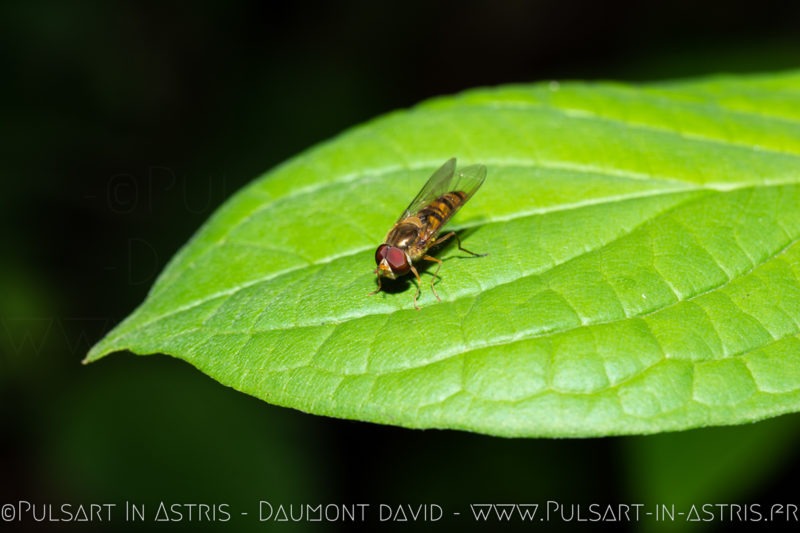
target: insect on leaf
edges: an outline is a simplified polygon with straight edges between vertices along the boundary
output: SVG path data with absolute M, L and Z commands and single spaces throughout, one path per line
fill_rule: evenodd
M 371 295 L 380 291 L 382 287 L 381 278 L 394 280 L 410 273 L 416 278 L 417 288 L 413 298 L 414 306 L 418 311 L 417 299 L 420 294 L 420 275 L 415 264 L 424 261 L 437 263 L 436 271 L 432 274 L 431 289 L 437 300 L 441 301 L 433 285 L 443 261 L 427 254 L 430 250 L 453 238 L 458 242 L 458 249 L 474 256 L 481 256 L 462 247 L 460 238 L 452 231 L 439 236 L 449 220 L 472 196 L 482 184 L 486 175 L 486 167 L 482 165 L 474 165 L 463 170 L 455 171 L 456 163 L 455 158 L 451 158 L 432 175 L 386 236 L 383 243 L 377 248 L 375 256 L 378 287 Z
M 647 433 L 748 422 L 800 410 L 800 90 L 800 71 L 759 76 L 719 77 L 635 86 L 612 83 L 548 83 L 473 90 L 379 118 L 301 154 L 251 183 L 226 203 L 168 264 L 143 304 L 90 351 L 87 362 L 121 349 L 140 354 L 166 353 L 185 360 L 222 383 L 266 401 L 317 414 L 419 428 L 453 428 L 504 436 L 584 436 Z M 436 289 L 442 301 L 422 290 L 418 312 L 409 303 L 413 284 L 373 297 L 375 250 L 407 200 L 453 154 L 461 165 L 485 164 L 489 177 L 467 206 L 447 223 L 470 249 L 491 254 L 472 261 L 452 245 L 435 251 L 443 263 Z M 421 272 L 426 285 L 432 272 Z

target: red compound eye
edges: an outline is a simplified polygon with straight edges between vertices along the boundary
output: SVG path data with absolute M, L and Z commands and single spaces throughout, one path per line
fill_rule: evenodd
M 383 259 L 385 259 L 387 252 L 390 247 L 386 244 L 382 244 L 377 248 L 375 256 L 376 265 L 379 265 Z
M 399 248 L 392 247 L 388 250 L 386 258 L 389 264 L 394 272 L 399 275 L 406 274 L 409 270 L 409 266 L 405 252 Z
M 405 253 L 401 248 L 391 246 L 383 243 L 376 251 L 376 264 L 380 264 L 385 259 L 389 265 L 393 273 L 397 275 L 403 275 L 410 271 L 410 266 Z

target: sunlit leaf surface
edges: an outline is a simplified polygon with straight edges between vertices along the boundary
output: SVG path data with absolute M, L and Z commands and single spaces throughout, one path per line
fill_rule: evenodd
M 313 413 L 413 427 L 455 428 L 507 436 L 579 436 L 644 433 L 750 421 L 798 410 L 800 394 L 800 72 L 756 77 L 724 77 L 648 85 L 553 83 L 475 90 L 381 117 L 302 154 L 261 177 L 230 200 L 171 261 L 144 303 L 90 352 L 87 361 L 124 348 L 139 354 L 166 353 L 186 360 L 220 382 L 269 402 Z M 436 286 L 441 302 L 430 291 L 431 269 L 423 273 L 419 312 L 412 306 L 412 283 L 375 295 L 374 249 L 428 176 L 452 155 L 463 165 L 482 163 L 489 168 L 485 184 L 449 225 L 460 231 L 465 248 L 490 255 L 474 259 L 450 245 L 436 254 L 444 261 Z

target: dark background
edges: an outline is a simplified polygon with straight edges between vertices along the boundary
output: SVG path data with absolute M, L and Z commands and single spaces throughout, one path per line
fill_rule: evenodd
M 120 518 L 127 500 L 154 508 L 157 502 L 227 504 L 239 515 L 226 524 L 158 524 L 162 530 L 277 530 L 286 524 L 257 522 L 258 503 L 435 503 L 468 517 L 470 503 L 541 502 L 551 499 L 565 503 L 799 503 L 796 415 L 759 424 L 655 436 L 582 440 L 509 440 L 448 431 L 415 431 L 312 416 L 266 404 L 215 383 L 190 366 L 164 356 L 141 358 L 121 353 L 87 367 L 78 364 L 90 346 L 138 305 L 167 261 L 226 198 L 264 171 L 315 144 L 376 115 L 470 87 L 554 79 L 612 79 L 636 82 L 726 72 L 759 72 L 800 67 L 800 2 L 652 2 L 586 2 L 555 0 L 492 2 L 275 2 L 241 1 L 198 3 L 51 1 L 0 4 L 0 122 L 2 163 L 0 297 L 0 502 L 117 503 Z M 448 518 L 432 529 L 477 530 L 472 520 Z M 135 530 L 119 519 L 97 530 Z M 300 523 L 288 530 L 319 530 L 323 524 Z M 27 520 L 13 529 L 50 529 Z M 58 530 L 82 530 L 85 526 L 59 524 Z M 698 526 L 720 529 L 718 521 Z

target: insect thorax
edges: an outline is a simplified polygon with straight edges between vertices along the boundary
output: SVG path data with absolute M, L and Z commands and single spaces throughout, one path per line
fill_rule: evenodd
M 415 242 L 418 237 L 420 231 L 420 227 L 418 223 L 408 222 L 404 221 L 396 225 L 389 233 L 386 238 L 386 243 L 401 248 L 406 249 Z

